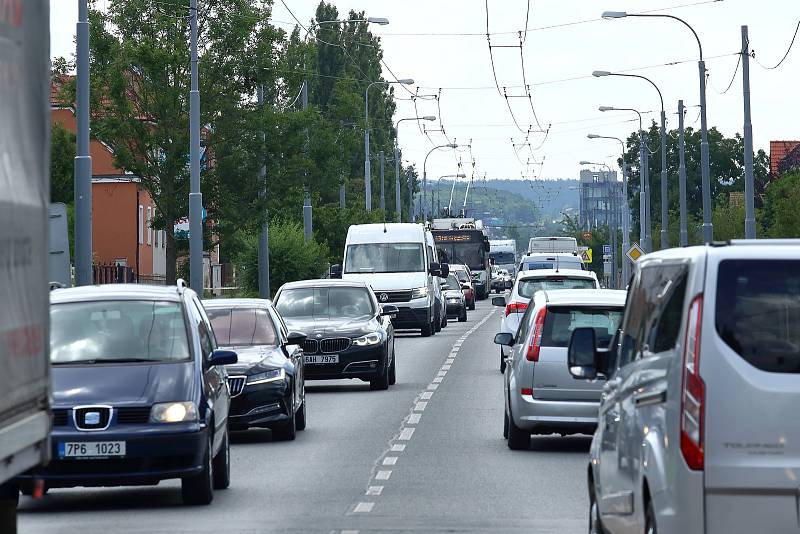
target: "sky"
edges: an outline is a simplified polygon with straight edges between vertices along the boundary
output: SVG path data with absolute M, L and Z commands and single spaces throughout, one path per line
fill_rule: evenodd
M 770 140 L 800 139 L 795 95 L 800 81 L 800 35 L 782 66 L 768 71 L 784 56 L 800 19 L 800 3 L 796 0 L 712 0 L 488 0 L 489 30 L 493 47 L 491 57 L 486 35 L 487 13 L 484 0 L 332 0 L 343 19 L 351 9 L 366 12 L 366 16 L 389 18 L 390 25 L 370 27 L 381 39 L 386 63 L 398 78 L 414 78 L 415 86 L 396 86 L 397 108 L 395 119 L 436 114 L 438 121 L 420 123 L 431 129 L 445 129 L 424 135 L 412 120 L 400 123 L 399 139 L 404 159 L 420 168 L 433 146 L 454 142 L 464 147 L 436 150 L 428 156 L 426 169 L 429 179 L 460 172 L 476 179 L 543 179 L 578 178 L 582 160 L 615 166 L 621 149 L 617 141 L 587 139 L 587 133 L 626 138 L 639 124 L 630 112 L 598 112 L 599 105 L 647 110 L 646 121 L 658 120 L 661 105 L 655 89 L 643 80 L 619 77 L 592 78 L 595 69 L 647 76 L 662 90 L 669 129 L 677 128 L 677 101 L 684 99 L 687 126 L 699 129 L 698 45 L 688 28 L 676 21 L 663 18 L 600 19 L 604 10 L 663 13 L 681 17 L 695 28 L 701 40 L 708 73 L 708 123 L 727 136 L 743 131 L 743 97 L 741 67 L 729 89 L 741 46 L 741 25 L 748 24 L 750 47 L 756 58 L 750 60 L 752 117 L 755 149 L 768 150 Z M 51 55 L 70 57 L 73 53 L 77 0 L 51 1 Z M 319 0 L 283 0 L 303 25 L 311 19 Z M 275 0 L 272 23 L 291 32 L 295 20 L 280 0 Z M 438 106 L 435 100 L 410 99 L 411 95 L 439 95 Z M 518 32 L 525 29 L 527 15 L 521 61 Z M 546 135 L 527 131 L 539 129 L 533 112 Z M 101 8 L 114 0 L 97 0 Z

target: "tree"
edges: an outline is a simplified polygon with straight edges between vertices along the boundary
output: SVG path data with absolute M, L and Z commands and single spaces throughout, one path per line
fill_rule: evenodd
M 51 202 L 61 202 L 71 205 L 74 201 L 74 160 L 76 152 L 76 136 L 56 122 L 51 128 Z
M 800 203 L 800 169 L 792 172 L 783 174 L 766 188 L 763 222 L 766 227 L 766 237 L 777 238 L 795 238 L 800 237 L 800 211 L 798 207 Z

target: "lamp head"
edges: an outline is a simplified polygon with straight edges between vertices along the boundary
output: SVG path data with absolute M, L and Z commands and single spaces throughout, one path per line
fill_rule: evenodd
M 601 106 L 597 109 L 599 109 L 599 111 L 603 112 L 615 110 L 617 108 L 615 108 L 611 106 Z
M 366 22 L 381 25 L 387 25 L 389 24 L 389 20 L 387 18 L 379 17 L 368 17 Z
M 590 133 L 586 136 L 590 139 L 597 139 L 601 137 L 599 135 Z
M 436 120 L 436 116 L 428 115 L 430 116 L 424 116 L 420 118 L 423 120 L 430 121 L 434 121 Z
M 454 143 L 449 143 L 451 144 L 445 145 L 449 148 L 453 148 L 454 149 L 458 147 L 458 145 Z
M 405 85 L 409 85 L 414 84 L 414 80 L 409 78 L 410 79 L 400 79 L 396 81 L 399 83 Z
M 464 174 L 457 174 L 456 177 L 459 178 L 466 178 L 466 175 Z
M 629 15 L 625 12 L 621 11 L 606 11 L 602 13 L 602 18 L 605 19 L 614 19 L 627 17 Z
M 597 77 L 609 76 L 612 73 L 609 71 L 604 71 L 596 70 L 592 72 L 592 76 Z
M 580 161 L 579 164 L 582 165 L 591 165 L 592 163 L 588 161 L 587 161 L 583 160 L 585 161 Z

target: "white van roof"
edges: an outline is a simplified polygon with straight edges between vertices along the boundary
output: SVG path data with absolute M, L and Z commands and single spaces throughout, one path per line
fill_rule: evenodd
M 385 242 L 413 242 L 426 243 L 425 229 L 421 224 L 413 223 L 378 223 L 372 224 L 351 225 L 348 230 L 346 244 L 374 243 Z

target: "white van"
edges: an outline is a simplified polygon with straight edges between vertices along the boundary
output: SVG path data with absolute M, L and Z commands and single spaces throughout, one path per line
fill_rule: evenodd
M 440 266 L 437 262 L 432 238 L 421 224 L 410 223 L 350 225 L 346 240 L 343 265 L 331 267 L 331 276 L 363 281 L 372 287 L 381 304 L 392 303 L 398 307 L 399 313 L 392 321 L 397 329 L 420 329 L 423 336 L 430 336 L 439 330 L 441 318 L 439 306 L 439 276 L 449 274 L 446 264 Z

